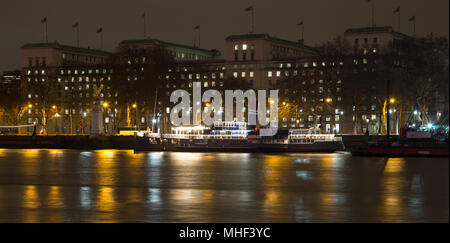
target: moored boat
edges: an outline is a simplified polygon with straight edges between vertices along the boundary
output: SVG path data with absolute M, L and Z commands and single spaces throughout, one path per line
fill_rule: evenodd
M 404 128 L 399 139 L 394 140 L 392 137 L 388 137 L 387 140 L 377 141 L 367 141 L 364 145 L 352 149 L 351 151 L 352 155 L 359 156 L 388 156 L 392 157 L 413 156 L 423 156 L 427 157 L 432 156 L 449 156 L 449 152 L 448 135 L 442 134 L 437 135 L 431 131 L 416 131 L 412 130 L 408 131 Z
M 199 126 L 186 126 L 173 128 L 171 134 L 157 134 L 153 133 L 141 134 L 136 134 L 135 145 L 135 151 L 170 151 L 205 152 L 217 151 L 226 152 L 333 152 L 344 148 L 341 138 L 337 137 L 333 134 L 320 134 L 320 131 L 316 129 L 280 129 L 276 135 L 271 137 L 265 137 L 258 134 L 258 129 L 250 129 L 245 122 L 217 122 L 210 128 Z

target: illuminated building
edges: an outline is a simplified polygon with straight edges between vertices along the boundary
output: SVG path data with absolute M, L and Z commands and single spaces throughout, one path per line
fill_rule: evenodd
M 226 86 L 226 82 L 235 80 L 243 86 L 234 88 L 248 87 L 257 90 L 279 89 L 280 98 L 293 91 L 296 101 L 284 100 L 286 107 L 295 108 L 295 115 L 279 116 L 280 127 L 305 127 L 320 126 L 325 133 L 361 133 L 369 126 L 372 133 L 379 130 L 381 105 L 379 101 L 385 98 L 378 94 L 385 92 L 385 86 L 373 85 L 369 82 L 360 82 L 362 87 L 354 84 L 358 81 L 356 73 L 377 72 L 380 56 L 389 45 L 408 36 L 393 31 L 391 27 L 374 27 L 370 28 L 347 29 L 344 34 L 344 39 L 351 45 L 347 54 L 341 57 L 329 57 L 321 55 L 316 49 L 305 45 L 303 41 L 290 41 L 264 34 L 229 35 L 225 40 L 226 48 L 223 56 L 216 49 L 211 50 L 153 39 L 125 40 L 119 43 L 115 53 L 85 48 L 70 47 L 56 43 L 40 44 L 27 44 L 22 47 L 22 76 L 23 94 L 33 107 L 27 114 L 26 121 L 29 125 L 34 122 L 42 123 L 42 107 L 57 105 L 59 114 L 63 116 L 52 132 L 72 133 L 82 133 L 88 131 L 90 112 L 95 98 L 94 88 L 103 85 L 103 90 L 98 94 L 101 101 L 109 104 L 104 113 L 106 133 L 116 133 L 118 127 L 130 125 L 126 112 L 137 108 L 118 103 L 117 98 L 123 90 L 113 91 L 109 82 L 114 79 L 128 81 L 144 79 L 143 69 L 150 59 L 149 50 L 161 47 L 171 55 L 176 63 L 175 67 L 168 70 L 159 79 L 165 80 L 167 90 L 162 95 L 169 96 L 169 89 L 191 89 L 194 82 L 201 82 L 203 89 L 220 89 Z M 156 121 L 150 115 L 153 105 L 147 104 L 143 106 L 147 111 L 135 118 L 133 124 L 142 128 L 151 127 Z M 53 95 L 52 104 L 41 104 L 47 102 L 39 94 L 39 89 Z M 158 107 L 158 115 L 167 113 L 166 107 Z M 295 82 L 293 87 L 286 86 L 286 82 Z M 42 90 L 41 86 L 51 88 Z

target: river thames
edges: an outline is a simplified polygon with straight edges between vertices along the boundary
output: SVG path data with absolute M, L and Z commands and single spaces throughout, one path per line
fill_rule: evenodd
M 153 152 L 136 154 L 131 150 L 99 150 L 95 151 L 28 149 L 0 149 L 0 222 L 303 222 L 449 222 L 449 158 L 405 158 L 353 157 L 348 153 L 318 154 L 273 154 Z

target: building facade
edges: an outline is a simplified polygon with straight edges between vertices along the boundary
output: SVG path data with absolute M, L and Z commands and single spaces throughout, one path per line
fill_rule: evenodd
M 90 113 L 95 102 L 100 102 L 104 109 L 105 132 L 111 134 L 117 133 L 119 127 L 151 127 L 156 121 L 166 123 L 170 109 L 168 105 L 149 101 L 139 104 L 127 99 L 126 103 L 119 98 L 128 90 L 118 89 L 111 84 L 119 81 L 126 85 L 131 82 L 144 81 L 146 89 L 159 89 L 158 100 L 163 96 L 167 100 L 172 89 L 192 89 L 193 82 L 201 82 L 203 89 L 222 89 L 232 83 L 238 86 L 260 90 L 278 89 L 280 98 L 279 123 L 281 127 L 318 127 L 325 133 L 364 133 L 368 128 L 371 133 L 380 133 L 383 117 L 384 87 L 374 74 L 382 71 L 381 65 L 383 53 L 407 36 L 393 31 L 391 27 L 374 27 L 370 28 L 348 29 L 344 34 L 344 38 L 349 47 L 343 56 L 327 57 L 300 41 L 289 41 L 263 34 L 230 35 L 225 39 L 226 48 L 223 58 L 217 50 L 210 50 L 152 39 L 126 40 L 120 42 L 115 53 L 111 53 L 87 48 L 76 48 L 55 43 L 41 44 L 26 44 L 22 48 L 21 90 L 28 103 L 32 105 L 23 120 L 25 124 L 37 123 L 49 133 L 88 133 L 89 127 Z M 148 65 L 152 60 L 152 50 L 163 49 L 173 60 L 174 65 L 164 71 L 154 80 L 148 80 Z

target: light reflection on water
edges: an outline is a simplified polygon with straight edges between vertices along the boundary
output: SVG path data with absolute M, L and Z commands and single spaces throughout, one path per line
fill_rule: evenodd
M 448 222 L 448 158 L 375 158 L 353 157 L 348 154 L 281 154 L 213 153 L 179 153 L 157 152 L 135 154 L 129 150 L 109 150 L 87 151 L 63 150 L 0 150 L 0 222 Z

